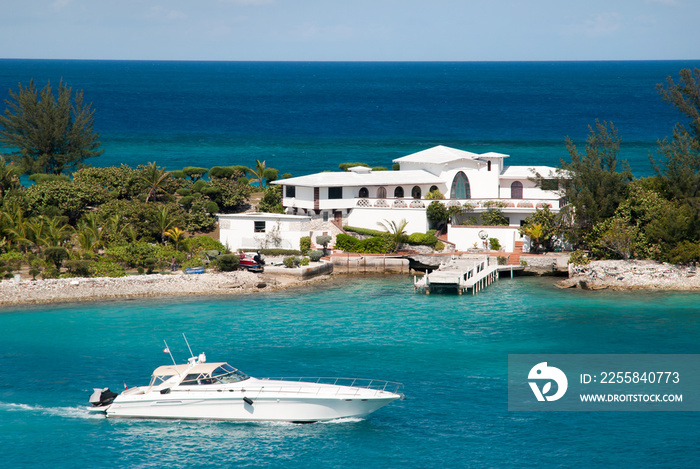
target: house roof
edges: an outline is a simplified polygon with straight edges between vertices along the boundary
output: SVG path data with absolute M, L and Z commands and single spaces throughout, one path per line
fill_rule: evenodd
M 437 184 L 445 182 L 442 179 L 424 170 L 404 170 L 400 171 L 373 171 L 361 174 L 354 172 L 325 172 L 292 178 L 273 181 L 272 184 L 297 186 L 318 187 L 379 186 L 384 185 Z
M 416 153 L 392 160 L 395 163 L 409 162 L 414 163 L 422 163 L 443 164 L 460 160 L 477 160 L 481 158 L 493 158 L 498 157 L 503 158 L 509 156 L 507 155 L 491 152 L 483 154 L 478 154 L 470 152 L 439 145 Z
M 500 178 L 507 179 L 525 179 L 535 177 L 537 173 L 547 178 L 549 177 L 554 178 L 556 175 L 557 168 L 548 166 L 506 166 L 501 173 Z

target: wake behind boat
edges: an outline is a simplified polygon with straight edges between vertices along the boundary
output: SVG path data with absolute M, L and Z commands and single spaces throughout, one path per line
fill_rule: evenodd
M 101 389 L 96 388 L 90 399 L 93 411 L 101 412 L 111 418 L 213 419 L 217 420 L 252 421 L 316 422 L 351 417 L 361 418 L 402 397 L 400 383 L 374 380 L 343 378 L 253 378 L 224 362 L 208 363 L 204 352 L 197 357 L 190 358 L 187 364 L 162 365 L 154 370 L 149 385 L 131 388 L 117 395 L 107 388 Z

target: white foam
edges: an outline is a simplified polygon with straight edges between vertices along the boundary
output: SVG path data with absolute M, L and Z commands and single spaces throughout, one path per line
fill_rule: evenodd
M 82 419 L 97 418 L 104 418 L 103 414 L 97 414 L 90 412 L 87 407 L 45 407 L 38 405 L 34 405 L 10 403 L 6 403 L 0 402 L 0 411 L 8 411 L 29 412 L 66 418 L 78 418 Z

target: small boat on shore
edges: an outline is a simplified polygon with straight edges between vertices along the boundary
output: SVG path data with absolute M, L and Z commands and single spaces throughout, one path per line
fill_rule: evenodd
M 119 394 L 112 392 L 107 388 L 96 388 L 90 399 L 91 411 L 103 413 L 109 418 L 191 419 L 206 419 L 236 421 L 278 421 L 303 423 L 348 418 L 361 418 L 404 396 L 398 392 L 402 387 L 401 383 L 363 379 L 337 378 L 253 378 L 224 362 L 207 362 L 203 352 L 197 357 L 190 358 L 187 364 L 162 365 L 154 370 L 149 385 L 130 388 Z

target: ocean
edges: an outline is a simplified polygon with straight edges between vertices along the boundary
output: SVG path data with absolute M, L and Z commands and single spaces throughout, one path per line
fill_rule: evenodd
M 84 90 L 85 100 L 94 104 L 96 131 L 100 132 L 105 153 L 89 162 L 97 167 L 124 163 L 134 166 L 154 161 L 170 170 L 187 166 L 254 165 L 256 159 L 293 176 L 336 169 L 341 162 L 359 162 L 390 168 L 393 159 L 440 144 L 479 153 L 492 151 L 510 154 L 509 165 L 557 165 L 569 156 L 563 143 L 567 136 L 582 145 L 595 118 L 615 123 L 622 141 L 621 158 L 627 159 L 637 177 L 653 174 L 648 156 L 656 152 L 657 140 L 671 135 L 674 124 L 685 117 L 659 97 L 654 87 L 683 68 L 700 67 L 700 61 L 545 62 L 451 62 L 408 63 L 398 62 L 180 62 L 158 61 L 0 60 L 0 96 L 8 98 L 7 91 L 33 79 L 38 87 L 63 81 L 75 90 Z
M 0 309 L 0 368 L 0 440 L 4 445 L 1 467 L 103 468 L 280 467 L 381 467 L 400 468 L 492 467 L 699 467 L 697 415 L 691 412 L 513 412 L 507 410 L 507 354 L 531 353 L 564 354 L 572 353 L 663 354 L 698 353 L 699 293 L 631 292 L 591 292 L 555 289 L 550 278 L 503 278 L 477 295 L 414 295 L 411 276 L 345 278 L 293 291 L 223 297 L 169 298 Z M 364 419 L 312 424 L 239 423 L 203 421 L 114 420 L 89 415 L 84 409 L 93 387 L 109 386 L 113 391 L 147 383 L 152 369 L 171 360 L 163 351 L 165 338 L 179 363 L 189 356 L 181 335 L 185 332 L 195 353 L 206 352 L 209 361 L 228 361 L 252 376 L 323 376 L 366 377 L 403 382 L 406 396 Z

